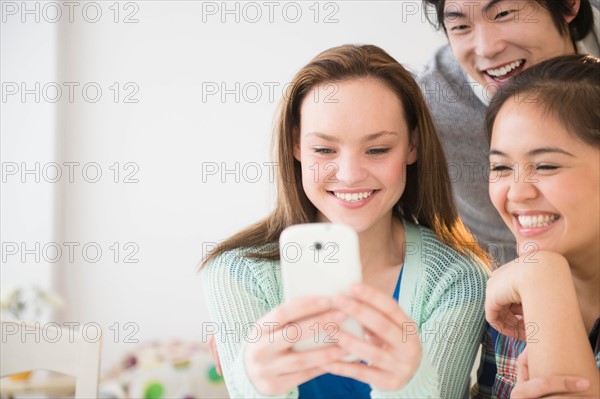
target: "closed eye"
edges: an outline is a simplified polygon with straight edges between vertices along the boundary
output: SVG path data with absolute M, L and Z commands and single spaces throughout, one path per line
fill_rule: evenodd
M 559 168 L 558 166 L 552 165 L 537 165 L 536 168 L 538 170 L 555 170 Z
M 511 170 L 511 168 L 505 165 L 496 164 L 492 164 L 490 167 L 490 170 L 493 171 L 497 172 Z

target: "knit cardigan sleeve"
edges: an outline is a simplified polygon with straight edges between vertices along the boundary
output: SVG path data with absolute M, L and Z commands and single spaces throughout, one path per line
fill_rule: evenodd
M 257 321 L 281 302 L 281 285 L 279 280 L 278 263 L 246 258 L 240 249 L 224 253 L 204 268 L 202 275 L 203 285 L 211 321 L 216 330 L 215 337 L 225 381 L 231 398 L 262 398 L 269 397 L 258 392 L 250 380 L 244 364 L 244 355 L 247 344 L 256 340 L 260 334 L 269 334 L 269 326 L 260 326 Z M 277 398 L 298 398 L 298 389 L 296 388 L 284 395 Z

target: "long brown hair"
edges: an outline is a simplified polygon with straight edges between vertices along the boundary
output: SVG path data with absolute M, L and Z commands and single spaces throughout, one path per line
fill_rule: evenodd
M 245 256 L 256 258 L 279 260 L 278 240 L 282 231 L 290 225 L 314 222 L 316 218 L 316 208 L 308 199 L 302 187 L 301 164 L 293 157 L 293 146 L 298 138 L 300 127 L 300 107 L 307 93 L 319 85 L 357 78 L 375 78 L 387 85 L 401 100 L 409 130 L 417 135 L 417 162 L 407 166 L 407 176 L 406 189 L 393 210 L 394 216 L 431 228 L 439 239 L 462 254 L 475 255 L 487 263 L 487 255 L 477 244 L 458 216 L 453 199 L 445 156 L 437 135 L 429 112 L 419 87 L 410 73 L 392 57 L 379 47 L 371 45 L 346 45 L 326 50 L 317 56 L 296 74 L 284 99 L 280 102 L 274 134 L 273 147 L 278 164 L 277 183 L 277 204 L 275 210 L 266 218 L 225 240 L 204 260 L 203 266 L 222 253 L 237 248 L 249 249 Z

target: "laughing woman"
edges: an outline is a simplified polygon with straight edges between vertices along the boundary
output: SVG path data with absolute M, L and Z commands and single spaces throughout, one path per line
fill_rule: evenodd
M 561 394 L 565 396 L 600 397 L 600 289 L 600 107 L 600 60 L 591 56 L 573 55 L 559 57 L 534 66 L 518 76 L 495 97 L 489 109 L 486 122 L 491 139 L 490 161 L 491 171 L 489 192 L 493 203 L 516 238 L 520 257 L 496 270 L 489 281 L 486 302 L 486 319 L 500 332 L 495 343 L 497 361 L 496 396 L 508 398 L 515 383 L 514 397 L 526 397 L 525 383 L 531 379 L 552 376 L 580 376 L 589 382 L 575 394 L 569 386 L 557 387 L 548 385 L 546 394 Z

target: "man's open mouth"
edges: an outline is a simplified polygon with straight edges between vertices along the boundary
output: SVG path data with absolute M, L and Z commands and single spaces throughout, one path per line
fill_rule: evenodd
M 521 59 L 502 66 L 498 68 L 490 69 L 484 71 L 487 75 L 497 82 L 502 83 L 508 79 L 522 71 L 525 63 L 525 59 Z

